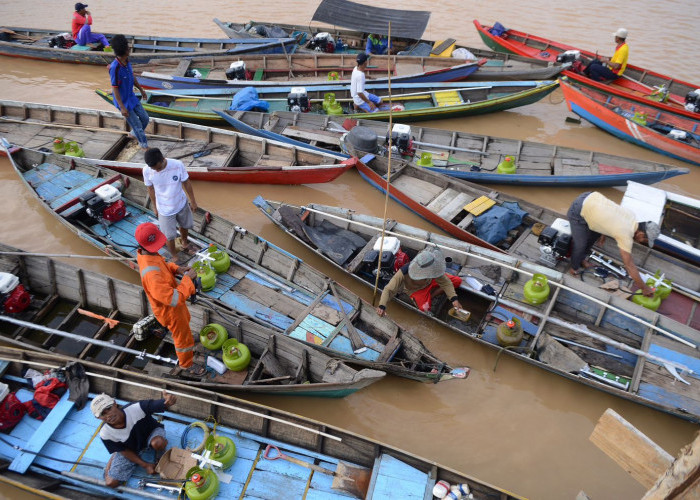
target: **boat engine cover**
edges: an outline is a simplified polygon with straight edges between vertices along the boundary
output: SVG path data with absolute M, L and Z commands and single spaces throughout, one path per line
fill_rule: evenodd
M 378 137 L 376 133 L 371 128 L 362 126 L 356 126 L 347 133 L 346 140 L 352 147 L 358 150 L 369 153 L 376 153 L 378 149 L 378 145 L 377 141 Z
M 110 222 L 116 222 L 122 220 L 126 215 L 126 206 L 123 200 L 120 199 L 115 202 L 111 204 L 102 211 L 102 217 L 106 220 Z
M 19 278 L 12 273 L 0 272 L 0 304 L 2 304 L 3 312 L 7 314 L 14 314 L 22 312 L 30 305 L 31 297 L 28 291 L 19 282 Z
M 686 95 L 685 100 L 685 109 L 692 112 L 700 113 L 700 88 L 695 90 L 691 91 Z

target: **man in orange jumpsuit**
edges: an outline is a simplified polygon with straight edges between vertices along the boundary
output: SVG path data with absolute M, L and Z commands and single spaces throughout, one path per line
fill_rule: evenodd
M 189 325 L 190 314 L 185 300 L 196 292 L 193 280 L 196 278 L 196 272 L 191 268 L 167 262 L 158 252 L 166 243 L 166 237 L 154 223 L 141 223 L 135 230 L 135 237 L 140 247 L 136 253 L 143 287 L 156 319 L 171 332 L 180 366 L 191 376 L 203 376 L 206 372 L 204 367 L 193 364 L 194 339 Z M 179 285 L 175 276 L 176 272 L 183 275 Z

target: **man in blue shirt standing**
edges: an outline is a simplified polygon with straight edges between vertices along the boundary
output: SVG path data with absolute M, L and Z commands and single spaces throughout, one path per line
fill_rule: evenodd
M 149 122 L 149 117 L 142 105 L 140 99 L 146 99 L 146 92 L 135 77 L 129 59 L 130 48 L 125 35 L 116 35 L 110 42 L 116 57 L 109 67 L 109 71 L 114 99 L 114 104 L 124 117 L 132 130 L 132 134 L 144 151 L 148 149 L 148 145 L 145 130 Z M 135 85 L 141 93 L 140 98 L 135 95 L 133 88 Z

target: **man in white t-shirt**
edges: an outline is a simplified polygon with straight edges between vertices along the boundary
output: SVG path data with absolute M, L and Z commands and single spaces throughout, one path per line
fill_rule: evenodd
M 365 91 L 365 72 L 369 56 L 366 52 L 362 52 L 357 55 L 357 65 L 353 70 L 351 78 L 351 96 L 356 107 L 365 112 L 372 113 L 378 111 L 378 106 L 382 103 L 382 99 L 375 95 Z
M 184 251 L 191 255 L 195 254 L 196 248 L 188 242 L 189 231 L 193 226 L 193 218 L 192 214 L 197 208 L 192 185 L 184 165 L 180 160 L 166 159 L 158 148 L 149 148 L 144 155 L 147 166 L 143 167 L 143 178 L 148 190 L 152 205 L 159 222 L 160 229 L 165 235 L 167 239 L 166 246 L 173 257 L 177 254 L 175 239 L 178 235 L 178 229 Z

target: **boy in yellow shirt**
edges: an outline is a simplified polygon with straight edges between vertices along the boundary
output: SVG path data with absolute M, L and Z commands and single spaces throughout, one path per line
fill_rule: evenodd
M 617 46 L 613 57 L 609 59 L 605 58 L 595 59 L 591 61 L 583 72 L 593 80 L 602 82 L 614 80 L 623 74 L 626 68 L 629 54 L 629 48 L 626 42 L 628 33 L 625 28 L 620 28 L 614 35 Z

